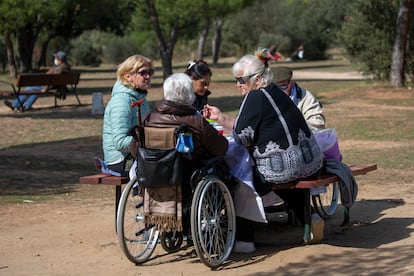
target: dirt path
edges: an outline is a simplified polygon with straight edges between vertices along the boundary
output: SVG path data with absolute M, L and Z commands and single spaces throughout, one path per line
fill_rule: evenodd
M 0 227 L 1 243 L 0 275 L 198 275 L 274 275 L 278 273 L 282 275 L 397 275 L 414 273 L 414 266 L 412 261 L 414 240 L 412 231 L 414 209 L 412 196 L 404 199 L 388 197 L 381 189 L 374 189 L 375 185 L 370 185 L 369 193 L 364 192 L 360 193 L 358 202 L 352 209 L 352 225 L 345 228 L 339 226 L 342 216 L 340 211 L 327 223 L 324 244 L 304 246 L 298 245 L 302 232 L 302 228 L 278 224 L 273 224 L 259 229 L 257 237 L 257 252 L 247 255 L 233 254 L 225 265 L 218 271 L 211 271 L 198 260 L 192 248 L 173 254 L 166 254 L 159 245 L 153 258 L 142 266 L 135 266 L 126 259 L 120 249 L 114 230 L 114 209 L 111 195 L 101 198 L 102 188 L 94 187 L 80 187 L 78 192 L 73 195 L 64 196 L 59 200 L 36 204 L 30 203 L 1 206 L 0 213 L 3 222 Z M 83 193 L 96 196 L 88 199 L 77 195 Z M 112 188 L 105 187 L 109 194 Z M 361 178 L 360 185 L 366 185 Z

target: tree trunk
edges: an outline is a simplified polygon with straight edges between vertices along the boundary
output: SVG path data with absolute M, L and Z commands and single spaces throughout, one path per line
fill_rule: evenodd
M 393 86 L 400 87 L 404 86 L 405 78 L 405 61 L 407 40 L 409 29 L 409 23 L 411 14 L 412 6 L 412 0 L 401 0 L 398 14 L 396 24 L 396 36 L 393 47 L 392 58 L 391 70 L 390 75 L 390 81 Z
M 5 31 L 4 37 L 7 54 L 8 62 L 8 68 L 10 76 L 14 78 L 17 78 L 17 74 L 16 65 L 14 57 L 14 53 L 13 46 L 10 35 L 10 31 Z
M 16 34 L 17 42 L 17 49 L 19 57 L 21 63 L 19 64 L 20 68 L 20 72 L 31 72 L 33 69 L 32 61 L 34 48 L 41 29 L 40 21 L 35 23 L 18 29 Z
M 197 57 L 199 59 L 203 59 L 204 57 L 204 51 L 205 45 L 209 31 L 210 25 L 210 19 L 208 16 L 205 21 L 205 24 L 201 34 L 198 42 Z
M 158 17 L 158 14 L 155 8 L 154 4 L 152 0 L 146 0 L 147 5 L 148 9 L 148 15 L 149 15 L 156 35 L 162 61 L 163 71 L 163 78 L 165 79 L 172 74 L 172 55 L 173 51 L 178 35 L 178 25 L 177 21 L 170 34 L 170 40 L 167 45 L 166 41 L 162 33 Z
M 37 67 L 40 68 L 42 66 L 46 66 L 46 58 L 47 50 L 49 43 L 50 39 L 46 39 L 42 44 L 41 49 L 41 54 L 39 60 L 37 64 Z
M 19 66 L 19 72 L 23 73 L 27 72 L 32 71 L 32 57 L 33 49 L 30 45 L 30 32 L 29 32 L 24 28 L 18 30 L 16 35 L 17 39 L 17 49 L 19 61 L 20 61 Z
M 212 41 L 213 60 L 213 64 L 217 64 L 219 57 L 220 48 L 222 37 L 222 29 L 224 21 L 223 19 L 218 19 L 214 21 L 214 37 Z

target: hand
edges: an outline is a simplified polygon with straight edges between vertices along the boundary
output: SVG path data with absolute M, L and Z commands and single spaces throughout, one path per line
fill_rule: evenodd
M 222 114 L 222 112 L 217 107 L 206 104 L 204 107 L 204 110 L 203 115 L 206 119 L 215 120 L 217 121 Z

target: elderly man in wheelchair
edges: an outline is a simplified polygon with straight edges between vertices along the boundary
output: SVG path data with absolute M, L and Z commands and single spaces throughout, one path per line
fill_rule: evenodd
M 136 129 L 137 148 L 135 165 L 130 170 L 130 181 L 123 191 L 118 210 L 117 231 L 122 249 L 130 261 L 139 264 L 148 260 L 155 248 L 160 233 L 161 246 L 168 252 L 178 251 L 185 235 L 188 243 L 192 242 L 201 261 L 210 267 L 217 267 L 230 255 L 233 246 L 235 231 L 235 213 L 231 193 L 229 187 L 231 180 L 224 158 L 228 148 L 228 140 L 222 135 L 192 107 L 194 97 L 192 81 L 186 74 L 176 73 L 164 81 L 164 99 L 157 104 L 154 111 L 150 113 Z

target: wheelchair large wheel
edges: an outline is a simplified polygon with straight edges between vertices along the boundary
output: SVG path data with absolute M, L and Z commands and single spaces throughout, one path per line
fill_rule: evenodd
M 121 197 L 118 209 L 117 218 L 117 233 L 121 248 L 123 252 L 130 261 L 136 264 L 141 264 L 148 260 L 155 249 L 158 240 L 159 232 L 154 230 L 151 226 L 145 225 L 144 220 L 143 196 L 140 188 L 134 187 L 136 178 L 133 178 L 127 185 L 124 190 Z
M 198 256 L 203 263 L 208 267 L 215 268 L 221 265 L 228 257 L 231 253 L 235 238 L 236 220 L 234 206 L 231 194 L 229 189 L 220 179 L 215 176 L 210 175 L 205 177 L 198 183 L 193 196 L 191 212 L 191 231 L 195 249 Z
M 326 192 L 321 193 L 314 195 L 312 195 L 312 200 L 313 206 L 316 211 L 322 218 L 326 219 L 333 215 L 334 215 L 335 212 L 338 204 L 340 191 L 339 190 L 339 186 L 338 182 L 335 182 L 331 184 L 326 186 Z

